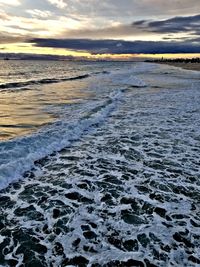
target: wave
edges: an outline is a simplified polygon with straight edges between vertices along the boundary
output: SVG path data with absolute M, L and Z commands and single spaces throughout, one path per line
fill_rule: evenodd
M 36 161 L 50 155 L 54 152 L 59 151 L 68 146 L 73 142 L 77 140 L 85 133 L 96 128 L 100 124 L 104 122 L 111 112 L 115 109 L 118 102 L 120 101 L 123 94 L 123 90 L 120 90 L 110 95 L 103 103 L 101 102 L 94 108 L 88 112 L 88 115 L 76 120 L 72 122 L 62 121 L 58 121 L 38 132 L 32 135 L 11 140 L 0 143 L 0 152 L 1 156 L 0 161 L 0 189 L 7 187 L 10 183 L 18 180 L 23 177 L 23 174 L 27 171 L 32 169 Z
M 98 72 L 88 73 L 72 77 L 51 78 L 45 78 L 36 80 L 32 80 L 15 82 L 10 82 L 2 84 L 0 84 L 0 91 L 15 88 L 13 89 L 24 87 L 31 85 L 37 85 L 44 84 L 57 83 L 67 81 L 79 80 L 88 78 L 93 75 L 104 74 L 108 74 L 111 72 L 105 71 L 100 71 Z M 26 88 L 25 88 L 25 89 L 29 90 Z
M 126 70 L 126 72 L 121 72 L 115 71 L 112 76 L 111 79 L 113 84 L 116 85 L 120 85 L 132 87 L 137 88 L 141 88 L 149 86 L 144 82 L 144 80 L 140 78 L 141 77 L 134 74 L 133 75 L 133 70 Z
M 142 80 L 137 77 L 133 76 L 128 77 L 130 78 L 124 80 L 123 82 L 122 80 L 123 84 L 133 87 L 138 88 L 143 87 L 147 87 L 147 84 Z
M 75 80 L 84 79 L 90 77 L 90 74 L 83 74 L 85 75 L 80 75 L 72 77 L 64 78 L 46 78 L 38 80 L 33 80 L 18 82 L 13 82 L 2 84 L 0 84 L 0 89 L 6 90 L 4 89 L 6 89 L 22 87 L 37 84 L 43 84 L 56 83 L 64 81 L 71 81 Z

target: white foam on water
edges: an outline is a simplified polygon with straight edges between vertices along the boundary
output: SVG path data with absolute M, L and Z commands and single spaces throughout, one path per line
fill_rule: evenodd
M 121 82 L 124 83 L 125 85 L 129 85 L 133 87 L 146 87 L 147 85 L 143 80 L 137 77 L 132 76 L 134 75 L 131 76 L 125 80 Z
M 104 121 L 114 109 L 118 101 L 122 96 L 122 91 L 118 91 L 111 94 L 105 102 L 99 106 L 97 104 L 95 113 L 93 113 L 88 117 L 84 117 L 72 122 L 64 121 L 59 121 L 54 123 L 47 128 L 42 130 L 35 134 L 25 137 L 19 138 L 5 142 L 0 143 L 0 152 L 1 156 L 0 161 L 0 189 L 5 188 L 8 184 L 21 178 L 24 173 L 34 167 L 34 162 L 52 153 L 60 150 L 68 146 L 74 141 L 78 140 L 84 133 L 92 128 L 95 128 L 97 124 L 105 122 Z
M 154 264 L 161 267 L 172 266 L 182 267 L 187 266 L 194 267 L 195 263 L 187 258 L 192 255 L 199 259 L 199 227 L 194 226 L 199 224 L 197 199 L 199 192 L 199 169 L 199 98 L 199 91 L 195 84 L 185 89 L 185 80 L 181 80 L 178 90 L 174 82 L 167 84 L 168 74 L 152 74 L 149 68 L 150 73 L 145 73 L 144 79 L 149 85 L 155 78 L 155 85 L 163 77 L 170 90 L 163 86 L 159 91 L 152 88 L 130 88 L 127 83 L 128 90 L 111 91 L 110 98 L 106 98 L 106 90 L 97 85 L 99 92 L 103 91 L 104 96 L 101 101 L 93 102 L 89 109 L 88 113 L 83 112 L 81 118 L 72 123 L 60 122 L 35 135 L 35 139 L 23 139 L 18 145 L 14 142 L 7 143 L 7 150 L 11 151 L 14 159 L 15 152 L 22 145 L 27 154 L 37 150 L 41 146 L 49 151 L 77 140 L 73 145 L 48 158 L 48 160 L 40 164 L 41 174 L 35 173 L 35 177 L 29 177 L 17 185 L 20 189 L 12 187 L 3 194 L 15 202 L 13 206 L 0 209 L 8 226 L 8 231 L 15 233 L 18 227 L 32 236 L 37 238 L 39 243 L 47 248 L 43 261 L 48 266 L 74 266 L 82 264 L 80 257 L 78 264 L 74 263 L 73 258 L 81 256 L 88 260 L 88 267 L 93 266 L 97 263 L 101 266 L 115 266 L 119 264 L 114 261 L 125 261 L 121 264 L 126 266 L 126 262 L 131 259 L 140 261 L 140 266 Z M 105 79 L 125 78 L 121 85 L 134 74 L 124 72 L 123 76 L 120 72 L 111 75 Z M 33 219 L 29 211 L 31 206 L 42 216 L 44 220 Z M 129 249 L 125 245 L 125 241 L 135 241 L 139 248 Z M 21 263 L 20 256 L 11 248 L 8 258 L 12 256 Z M 85 225 L 95 234 L 95 238 L 85 238 L 88 230 L 84 228 Z M 57 243 L 61 245 L 63 253 L 59 254 L 54 251 Z M 56 219 L 52 213 L 55 208 L 60 210 L 60 216 Z M 182 242 L 174 237 L 175 233 L 183 237 Z M 133 215 L 130 222 L 124 214 Z M 60 233 L 54 231 L 59 227 L 61 228 Z M 95 127 L 97 123 L 102 123 L 99 127 Z M 123 104 L 118 106 L 122 98 Z M 84 247 L 95 249 L 90 251 Z M 134 77 L 140 78 L 141 73 Z M 78 245 L 73 244 L 79 239 Z M 85 138 L 80 138 L 86 132 Z M 73 261 L 66 263 L 65 259 Z M 25 244 L 22 239 L 21 246 Z M 177 76 L 183 75 L 176 72 Z M 188 79 L 191 85 L 190 75 Z M 149 264 L 144 261 L 149 260 Z

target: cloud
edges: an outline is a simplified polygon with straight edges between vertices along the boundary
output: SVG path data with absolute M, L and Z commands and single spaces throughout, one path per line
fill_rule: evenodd
M 117 24 L 119 25 L 115 25 L 108 27 L 96 28 L 92 27 L 90 28 L 74 29 L 65 31 L 64 35 L 70 38 L 71 37 L 76 36 L 76 38 L 90 38 L 95 39 L 100 38 L 121 38 L 123 37 L 140 35 L 144 33 L 144 31 L 136 27 L 134 27 L 130 24 Z
M 133 23 L 133 27 L 137 27 L 144 30 L 159 33 L 176 33 L 185 32 L 183 33 L 190 32 L 198 32 L 199 34 L 200 24 L 200 15 L 198 14 L 199 15 L 180 17 L 175 17 L 168 19 L 164 20 L 150 21 L 142 20 L 144 21 L 137 21 Z
M 163 16 L 161 15 L 171 15 L 184 14 L 182 15 L 195 13 L 199 8 L 199 0 L 189 0 L 191 1 L 185 0 L 166 0 L 168 1 L 160 0 L 142 0 L 138 1 L 139 0 L 134 0 L 132 1 L 135 5 L 137 1 L 139 3 L 136 6 L 138 11 L 143 9 L 144 14 Z
M 0 44 L 4 44 L 13 43 L 22 42 L 26 41 L 28 37 L 24 38 L 26 37 L 18 36 L 11 36 L 7 34 L 1 34 L 0 37 Z
M 107 39 L 118 39 L 120 38 L 136 40 L 143 38 L 142 40 L 147 40 L 148 36 L 152 40 L 163 40 L 166 35 L 173 34 L 170 38 L 176 40 L 180 38 L 185 38 L 189 36 L 183 36 L 183 34 L 188 35 L 200 35 L 200 15 L 195 15 L 193 16 L 177 17 L 173 17 L 168 19 L 162 20 L 139 20 L 129 24 L 116 23 L 108 27 L 104 27 L 98 28 L 93 25 L 89 28 L 75 29 L 69 30 L 69 29 L 64 32 L 62 36 L 66 36 L 68 38 L 72 38 L 75 36 L 76 38 Z
M 109 22 L 110 26 L 106 26 L 96 27 L 92 22 L 92 20 L 84 20 L 62 16 L 54 17 L 54 14 L 47 10 L 34 9 L 25 11 L 33 16 L 30 18 L 7 15 L 5 12 L 0 12 L 0 30 L 2 33 L 6 33 L 10 35 L 19 35 L 45 38 L 58 39 L 93 39 L 98 40 L 103 39 L 117 40 L 122 39 L 126 40 L 155 41 L 165 41 L 167 40 L 183 42 L 189 41 L 196 42 L 191 40 L 198 38 L 200 34 L 200 15 L 178 17 L 174 17 L 163 20 L 139 20 L 132 23 L 126 24 L 114 22 Z
M 56 7 L 61 9 L 66 7 L 68 5 L 62 0 L 46 0 L 51 4 L 56 6 Z
M 32 9 L 34 10 L 27 10 L 25 11 L 33 17 L 46 18 L 52 16 L 52 12 L 49 11 L 45 11 L 37 9 Z
M 175 16 L 180 14 L 185 15 L 195 14 L 199 9 L 199 0 L 166 0 L 168 1 L 160 0 L 123 0 L 105 0 L 101 1 L 97 0 L 64 0 L 65 3 L 67 3 L 67 9 L 65 9 L 68 15 L 75 15 L 78 17 L 83 16 L 91 18 L 94 20 L 98 18 L 107 21 L 111 19 L 115 20 L 119 20 L 120 22 L 127 23 L 129 19 L 134 18 L 138 19 L 142 19 L 155 16 L 160 19 L 160 18 L 168 16 Z
M 71 50 L 89 52 L 93 54 L 155 54 L 159 53 L 163 54 L 170 53 L 200 53 L 200 44 L 196 44 L 188 42 L 169 42 L 161 41 L 163 42 L 143 41 L 134 41 L 112 40 L 102 40 L 80 39 L 50 39 L 36 38 L 28 41 L 35 46 L 40 47 L 63 48 Z
M 88 21 L 83 21 L 63 16 L 55 16 L 49 11 L 44 11 L 37 9 L 27 10 L 32 17 L 16 16 L 9 13 L 3 12 L 5 11 L 0 11 L 0 34 L 7 34 L 11 36 L 16 34 L 20 36 L 23 35 L 23 36 L 42 37 L 52 37 L 56 38 L 66 31 L 66 27 L 70 30 L 75 29 L 82 27 L 86 27 Z
M 0 20 L 4 21 L 9 20 L 10 16 L 3 11 L 0 11 Z
M 96 0 L 63 0 L 64 4 L 68 3 L 67 4 L 66 15 L 77 15 L 77 17 L 83 16 L 92 18 L 93 19 L 100 18 L 104 18 L 104 20 L 112 19 L 127 22 L 127 18 L 134 17 L 144 19 L 142 18 L 156 16 L 160 18 L 164 16 L 174 16 L 180 14 L 185 15 L 192 14 L 196 13 L 199 8 L 199 0 L 166 0 L 168 1 L 160 0 L 123 0 L 102 0 L 104 1 Z M 56 0 L 51 0 L 57 2 Z
M 13 6 L 19 6 L 21 4 L 19 0 L 0 0 L 0 6 L 8 5 Z
M 192 41 L 194 43 L 200 43 L 200 35 L 199 37 L 191 39 L 189 40 Z

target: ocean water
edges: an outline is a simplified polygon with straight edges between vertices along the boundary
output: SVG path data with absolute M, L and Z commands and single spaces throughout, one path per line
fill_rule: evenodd
M 81 62 L 21 61 L 2 61 L 0 71 L 0 237 L 0 266 L 86 266 L 99 267 L 132 266 L 185 267 L 200 266 L 200 121 L 200 77 L 199 72 L 184 70 L 170 66 L 147 63 L 97 62 L 87 63 Z

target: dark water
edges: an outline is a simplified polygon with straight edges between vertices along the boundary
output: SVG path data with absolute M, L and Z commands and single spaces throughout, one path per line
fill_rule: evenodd
M 51 123 L 28 135 L 2 142 L 1 146 L 4 156 L 8 151 L 9 158 L 1 157 L 1 176 L 3 186 L 13 179 L 12 172 L 16 170 L 15 179 L 21 176 L 25 177 L 0 192 L 0 265 L 5 266 L 152 266 L 200 266 L 200 212 L 199 208 L 200 194 L 200 134 L 200 90 L 199 73 L 187 71 L 165 66 L 141 63 L 117 66 L 106 66 L 101 63 L 101 71 L 107 72 L 79 81 L 67 81 L 49 85 L 67 92 L 69 87 L 79 88 L 80 98 L 78 102 L 69 103 L 55 108 L 57 115 Z M 40 90 L 44 90 L 42 85 L 38 85 Z M 6 166 L 6 159 L 10 163 Z

